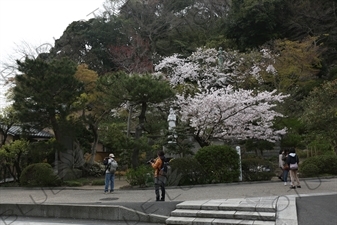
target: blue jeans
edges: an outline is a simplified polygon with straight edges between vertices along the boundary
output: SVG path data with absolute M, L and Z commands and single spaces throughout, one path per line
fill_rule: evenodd
M 103 191 L 108 192 L 109 188 L 109 183 L 110 185 L 110 192 L 114 191 L 114 177 L 115 175 L 111 173 L 106 173 L 105 176 L 105 190 Z
M 283 170 L 283 181 L 286 182 L 287 182 L 287 181 L 289 170 Z

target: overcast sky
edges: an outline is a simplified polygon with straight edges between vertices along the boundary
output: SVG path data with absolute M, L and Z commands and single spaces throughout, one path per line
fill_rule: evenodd
M 103 10 L 103 4 L 104 0 L 0 0 L 0 59 L 0 109 L 3 108 L 5 103 L 3 95 L 6 90 L 4 86 L 5 79 L 7 79 L 10 70 L 6 69 L 5 63 L 13 63 L 12 59 L 19 59 L 22 55 L 18 54 L 18 50 L 28 48 L 24 46 L 28 43 L 34 53 L 36 47 L 43 45 L 47 47 L 50 45 L 54 46 L 54 39 L 58 39 L 63 33 L 67 26 L 74 21 L 83 20 L 87 20 L 94 17 L 93 11 L 97 10 L 96 12 Z

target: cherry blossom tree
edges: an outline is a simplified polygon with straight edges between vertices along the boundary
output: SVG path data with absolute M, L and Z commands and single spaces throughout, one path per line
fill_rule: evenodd
M 275 74 L 275 69 L 273 66 L 274 58 L 268 49 L 263 49 L 259 52 L 253 51 L 249 53 L 240 53 L 237 51 L 224 51 L 220 52 L 213 48 L 198 48 L 196 52 L 193 52 L 189 57 L 183 58 L 179 53 L 165 58 L 155 66 L 155 71 L 165 74 L 170 81 L 172 86 L 184 85 L 188 87 L 193 86 L 198 82 L 205 87 L 222 87 L 226 85 L 231 84 L 237 87 L 247 87 L 247 83 L 253 81 L 259 83 L 263 82 L 260 72 L 264 71 L 267 73 Z M 220 65 L 219 57 L 224 58 Z
M 180 119 L 188 123 L 194 130 L 194 137 L 202 147 L 210 144 L 212 139 L 233 140 L 258 139 L 274 142 L 280 138 L 280 136 L 286 133 L 286 128 L 279 130 L 273 129 L 273 122 L 276 117 L 282 117 L 283 115 L 275 111 L 276 104 L 282 102 L 288 95 L 283 95 L 275 90 L 270 92 L 266 91 L 259 91 L 258 89 L 250 90 L 248 83 L 253 80 L 257 83 L 263 83 L 261 72 L 273 74 L 277 72 L 273 66 L 274 58 L 268 49 L 264 49 L 259 52 L 253 52 L 244 54 L 236 51 L 217 51 L 213 49 L 200 48 L 189 57 L 184 58 L 176 54 L 170 57 L 164 58 L 155 68 L 155 70 L 166 75 L 172 86 L 176 88 L 183 86 L 178 92 L 177 96 L 176 107 L 180 109 Z
M 178 95 L 177 105 L 180 109 L 180 120 L 187 121 L 194 130 L 194 135 L 200 146 L 206 146 L 210 144 L 211 139 L 232 140 L 260 139 L 274 142 L 286 133 L 286 128 L 279 130 L 273 130 L 273 120 L 277 117 L 282 117 L 282 115 L 274 110 L 277 102 L 282 102 L 286 95 L 276 94 L 276 90 L 269 92 L 266 91 L 257 93 L 251 90 L 243 90 L 245 89 L 234 90 L 232 85 L 230 85 L 222 89 L 215 89 L 205 90 L 192 96 L 185 97 L 182 95 Z

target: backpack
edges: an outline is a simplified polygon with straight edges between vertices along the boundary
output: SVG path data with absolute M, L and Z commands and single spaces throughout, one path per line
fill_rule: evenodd
M 171 170 L 171 166 L 169 164 L 169 159 L 168 161 L 165 157 L 162 161 L 163 161 L 161 168 L 159 172 L 159 175 L 163 176 L 167 176 L 169 175 Z
M 113 174 L 115 173 L 118 166 L 118 163 L 114 160 L 112 160 L 112 162 L 108 164 L 108 171 Z

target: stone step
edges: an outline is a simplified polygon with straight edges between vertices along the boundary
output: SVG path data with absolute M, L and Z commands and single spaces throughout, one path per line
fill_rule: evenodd
M 277 211 L 275 206 L 272 201 L 264 202 L 238 202 L 228 201 L 230 202 L 216 201 L 212 200 L 207 202 L 202 203 L 199 201 L 189 201 L 183 202 L 177 205 L 175 208 L 180 209 L 211 210 L 219 210 L 238 211 L 243 211 L 264 212 L 275 212 Z
M 179 224 L 180 225 L 276 225 L 276 221 L 266 221 L 250 220 L 230 219 L 209 218 L 203 218 L 183 217 L 171 217 L 166 220 L 166 224 L 169 225 Z
M 177 209 L 171 212 L 171 217 L 183 217 L 204 218 L 210 218 L 229 219 L 250 220 L 272 221 L 276 221 L 276 213 L 274 212 L 267 212 L 245 211 L 238 211 L 216 210 L 203 210 L 183 209 Z

